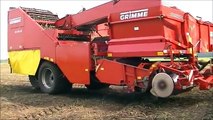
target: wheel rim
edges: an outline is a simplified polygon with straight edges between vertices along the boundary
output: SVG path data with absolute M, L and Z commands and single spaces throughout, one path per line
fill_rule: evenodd
M 42 73 L 42 79 L 41 77 L 42 81 L 42 84 L 47 88 L 51 88 L 54 82 L 55 78 L 52 71 L 48 68 L 45 68 Z
M 167 87 L 167 83 L 165 81 L 161 80 L 160 80 L 157 85 L 157 87 L 161 90 L 165 90 Z

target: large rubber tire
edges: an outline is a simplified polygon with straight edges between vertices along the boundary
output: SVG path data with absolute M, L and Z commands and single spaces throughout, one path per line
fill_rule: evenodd
M 90 85 L 84 85 L 86 86 L 88 90 L 97 90 L 109 88 L 110 85 L 102 83 L 100 83 L 98 79 L 93 72 L 90 76 Z
M 29 80 L 33 88 L 33 89 L 38 90 L 40 90 L 39 81 L 38 83 L 38 78 L 35 76 L 29 75 Z
M 53 94 L 57 94 L 67 92 L 68 89 L 71 89 L 71 83 L 70 85 L 68 81 L 67 81 L 65 77 L 58 67 L 54 64 L 49 62 L 43 62 L 40 67 L 39 69 L 38 76 L 38 81 L 41 91 L 45 93 Z

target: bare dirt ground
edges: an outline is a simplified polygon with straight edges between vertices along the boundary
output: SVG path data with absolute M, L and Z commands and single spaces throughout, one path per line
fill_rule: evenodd
M 32 89 L 29 82 L 27 77 L 13 74 L 9 74 L 9 68 L 7 64 L 1 64 L 1 78 L 0 91 L 1 95 L 0 99 L 1 105 L 1 112 L 0 117 L 2 120 L 7 119 L 63 119 L 77 119 L 94 120 L 92 119 L 105 120 L 111 119 L 115 120 L 120 119 L 124 120 L 151 119 L 198 119 L 196 120 L 205 119 L 213 119 L 213 88 L 209 91 L 200 91 L 196 88 L 189 92 L 181 94 L 177 96 L 173 96 L 166 99 L 157 99 L 149 95 L 143 94 L 128 94 L 123 92 L 122 93 L 120 89 L 113 87 L 107 90 L 95 91 L 89 91 L 85 88 L 74 88 L 70 93 L 59 95 L 50 95 L 38 92 Z

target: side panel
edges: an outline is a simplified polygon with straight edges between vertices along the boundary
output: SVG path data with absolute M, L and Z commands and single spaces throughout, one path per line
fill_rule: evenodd
M 209 38 L 209 34 L 208 27 L 207 25 L 201 25 L 200 29 L 201 33 L 201 37 L 200 48 L 200 52 L 209 52 L 209 48 L 208 50 L 209 46 L 209 41 L 208 43 Z
M 53 34 L 47 34 L 50 33 L 49 30 L 47 30 L 43 29 L 40 25 L 27 14 L 21 9 L 19 8 L 15 9 L 13 9 L 8 12 L 8 51 L 20 50 L 39 49 L 41 53 L 40 54 L 41 58 L 45 58 L 46 57 L 51 58 L 54 63 L 55 60 L 55 48 L 57 41 Z M 57 30 L 53 30 L 52 32 L 57 32 Z
M 85 84 L 89 84 L 90 82 L 90 64 L 91 60 L 90 55 L 90 44 L 87 42 L 79 42 L 71 41 L 68 41 L 64 42 L 59 42 L 59 44 L 56 48 L 56 62 L 59 67 L 61 70 L 71 83 Z
M 119 9 L 117 5 L 117 7 L 115 6 L 114 10 L 110 15 L 109 21 L 110 23 L 110 31 L 109 29 L 111 41 L 109 41 L 108 52 L 108 56 L 111 57 L 122 57 L 153 56 L 157 56 L 157 52 L 161 51 L 162 52 L 164 50 L 165 46 L 163 25 L 162 21 L 159 17 L 161 14 L 161 10 L 160 1 L 131 1 L 131 3 L 128 1 L 124 1 L 119 4 L 120 5 L 124 5 L 128 3 L 128 5 L 132 5 L 130 8 L 132 9 L 127 8 L 127 10 L 123 9 L 120 8 L 122 10 L 118 11 L 117 10 Z M 131 8 L 133 6 L 135 6 L 135 8 Z M 151 46 L 156 46 L 154 47 Z
M 20 10 L 12 10 L 8 12 L 8 49 L 13 50 L 21 49 L 23 48 L 24 40 L 24 35 L 23 33 L 25 32 L 24 28 L 26 19 L 25 21 L 25 18 L 24 13 L 20 12 Z
M 199 26 L 197 24 L 197 20 L 191 15 L 187 13 L 188 14 L 185 14 L 184 18 L 185 20 L 184 25 L 185 23 L 184 27 L 185 31 L 184 29 L 185 32 L 183 36 L 186 36 L 186 38 L 188 45 L 190 42 L 193 46 L 193 47 L 195 54 L 198 50 L 199 52 L 199 42 L 200 44 L 199 37 Z M 192 51 L 190 48 L 189 50 L 190 54 Z
M 102 61 L 103 60 L 99 61 L 99 64 L 97 68 L 96 69 L 96 75 L 98 78 L 102 83 L 106 83 L 116 85 L 121 85 L 122 81 L 124 82 L 125 78 L 124 68 L 123 65 L 119 64 L 115 62 L 109 62 L 104 60 Z
M 161 15 L 160 6 L 157 2 L 156 5 L 158 7 L 153 7 L 141 6 L 137 8 L 132 9 L 132 11 L 128 11 L 126 10 L 116 13 L 114 13 L 110 14 L 110 20 L 109 18 L 110 26 L 111 39 L 131 38 L 135 37 L 139 37 L 158 36 L 162 36 L 163 34 L 163 25 L 161 19 L 160 19 L 156 17 Z M 138 2 L 141 3 L 138 0 L 136 3 Z M 134 0 L 133 4 L 135 2 Z M 151 1 L 150 4 L 152 3 Z
M 211 26 L 210 31 L 210 51 L 213 51 L 213 26 Z
M 151 73 L 150 71 L 146 69 L 142 69 L 137 67 L 113 61 L 104 59 L 100 60 L 98 60 L 98 67 L 96 69 L 96 75 L 100 81 L 100 82 L 105 83 L 117 85 L 126 85 L 134 86 L 136 80 L 140 80 L 144 78 L 144 77 L 148 77 Z
M 109 43 L 108 52 L 108 56 L 111 57 L 124 57 L 147 56 L 147 57 L 152 56 L 160 56 L 156 53 L 161 52 L 165 49 L 165 46 L 166 44 L 164 38 L 161 36 L 152 36 L 150 37 L 139 37 L 135 38 L 117 39 L 111 39 Z M 153 47 L 154 46 L 156 47 Z

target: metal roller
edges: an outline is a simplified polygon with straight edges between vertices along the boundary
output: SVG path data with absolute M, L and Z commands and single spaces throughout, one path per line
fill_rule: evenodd
M 159 73 L 155 75 L 152 81 L 152 89 L 150 90 L 151 94 L 157 97 L 165 98 L 170 96 L 170 94 L 171 96 L 174 90 L 174 82 L 172 78 L 166 73 Z

